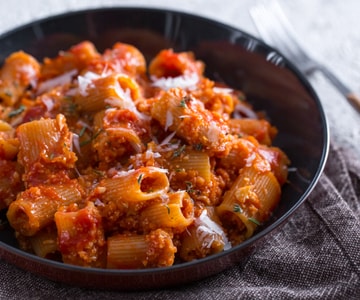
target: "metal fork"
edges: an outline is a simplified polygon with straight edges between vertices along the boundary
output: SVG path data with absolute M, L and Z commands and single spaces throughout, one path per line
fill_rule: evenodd
M 314 59 L 301 45 L 291 25 L 278 2 L 274 0 L 266 3 L 268 4 L 260 3 L 250 9 L 250 14 L 259 33 L 263 40 L 280 51 L 291 61 L 297 66 L 299 70 L 308 75 L 317 70 L 322 72 L 328 79 L 347 99 L 352 106 L 360 113 L 360 98 L 353 92 L 332 72 L 325 66 Z

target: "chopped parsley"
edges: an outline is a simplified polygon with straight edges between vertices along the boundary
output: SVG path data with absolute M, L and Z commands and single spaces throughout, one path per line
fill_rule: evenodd
M 243 211 L 243 210 L 239 204 L 234 204 L 233 211 L 233 212 L 238 213 L 242 213 Z
M 97 175 L 103 177 L 104 175 L 104 173 L 103 172 L 99 170 L 93 169 L 93 172 Z
M 191 97 L 187 96 L 184 96 L 180 101 L 179 107 L 183 108 L 187 108 L 187 102 L 188 104 L 191 100 Z
M 11 118 L 16 116 L 22 113 L 26 108 L 24 105 L 21 105 L 19 108 L 14 110 L 8 114 L 8 117 Z
M 246 99 L 245 95 L 241 94 L 239 96 L 238 94 L 238 99 L 241 101 L 246 101 Z
M 77 104 L 73 102 L 73 98 L 70 96 L 64 96 L 64 102 L 62 106 L 62 110 L 63 110 L 65 114 L 71 115 L 75 115 L 78 109 L 78 108 Z
M 186 103 L 184 99 L 183 98 L 180 102 L 179 107 L 184 108 L 188 107 L 186 105 Z
M 102 128 L 98 130 L 91 138 L 80 143 L 80 147 L 84 146 L 90 143 L 100 135 L 100 134 L 103 130 Z
M 186 183 L 186 192 L 189 193 L 193 193 L 194 191 L 192 182 L 188 181 L 184 182 Z
M 137 179 L 138 184 L 140 185 L 142 181 L 144 174 L 141 173 Z
M 186 145 L 182 145 L 180 148 L 175 151 L 174 152 L 172 156 L 172 158 L 176 158 L 181 156 L 181 154 L 185 151 Z
M 260 225 L 261 225 L 259 221 L 254 218 L 250 217 L 249 216 L 248 220 L 259 226 Z
M 200 143 L 196 144 L 194 144 L 193 147 L 196 151 L 201 151 L 203 149 L 203 145 Z
M 86 130 L 86 128 L 87 127 L 83 126 L 79 133 L 79 137 L 82 137 L 84 134 Z

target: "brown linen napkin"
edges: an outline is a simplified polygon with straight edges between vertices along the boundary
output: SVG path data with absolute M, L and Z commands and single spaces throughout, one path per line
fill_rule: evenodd
M 175 288 L 145 292 L 136 292 L 128 293 L 85 289 L 59 284 L 31 274 L 0 260 L 0 299 L 130 299 L 244 299 L 360 299 L 360 188 L 360 164 L 352 163 L 348 165 L 342 151 L 332 144 L 327 165 L 316 187 L 307 200 L 279 230 L 264 244 L 253 252 L 248 259 L 213 277 L 185 286 Z

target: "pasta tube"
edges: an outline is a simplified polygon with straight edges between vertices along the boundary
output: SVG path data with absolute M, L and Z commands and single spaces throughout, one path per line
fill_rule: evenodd
M 79 93 L 75 98 L 75 102 L 81 110 L 93 112 L 104 109 L 109 106 L 122 108 L 123 109 L 129 109 L 134 110 L 135 108 L 133 101 L 137 100 L 140 96 L 140 90 L 138 84 L 128 76 L 123 74 L 111 74 L 105 77 L 101 77 L 95 74 L 85 74 L 84 77 L 79 77 Z
M 45 228 L 31 237 L 30 238 L 30 242 L 33 250 L 36 255 L 40 257 L 46 258 L 50 258 L 55 255 L 58 250 L 57 235 L 56 228 L 53 228 L 53 226 L 49 226 L 52 228 Z
M 114 201 L 115 203 L 126 202 L 135 202 L 153 199 L 159 197 L 168 191 L 169 185 L 168 179 L 166 175 L 166 170 L 154 167 L 142 167 L 138 169 L 125 172 L 121 172 L 112 178 L 106 178 L 99 183 L 99 187 L 104 190 L 104 191 L 101 197 L 104 202 Z
M 84 208 L 78 209 L 76 206 L 62 209 L 56 212 L 54 218 L 58 233 L 58 242 L 63 261 L 70 264 L 95 267 L 104 267 L 105 241 L 104 232 L 101 221 L 101 216 L 97 209 L 92 202 L 88 202 Z
M 185 91 L 178 88 L 168 90 L 158 101 L 153 104 L 151 112 L 152 117 L 160 122 L 165 130 L 175 131 L 177 135 L 186 140 L 189 144 L 207 151 L 212 155 L 225 156 L 229 151 L 229 144 L 232 138 L 228 134 L 229 129 L 225 121 L 217 114 L 205 109 L 203 103 L 188 95 Z
M 181 241 L 181 245 L 180 249 L 179 254 L 182 259 L 186 261 L 191 261 L 191 260 L 205 257 L 211 254 L 217 253 L 230 248 L 231 246 L 222 227 L 220 225 L 210 218 L 206 209 L 205 208 L 198 218 L 195 219 L 194 224 L 189 227 L 184 233 Z
M 187 192 L 183 191 L 179 191 L 177 192 L 168 194 L 169 198 L 168 203 L 156 203 L 145 208 L 141 213 L 141 221 L 145 226 L 145 227 L 153 229 L 158 228 L 173 228 L 177 232 L 182 232 L 193 222 L 194 218 L 194 211 L 193 202 Z
M 261 172 L 253 166 L 242 168 L 238 177 L 230 189 L 225 194 L 222 203 L 216 208 L 216 212 L 222 221 L 230 228 L 236 226 L 240 232 L 245 230 L 245 238 L 252 236 L 256 228 L 267 219 L 272 211 L 278 203 L 281 191 L 279 183 L 271 171 Z
M 40 72 L 40 65 L 35 58 L 30 55 L 25 53 L 21 50 L 10 55 L 5 61 L 5 63 L 1 70 L 0 75 L 0 98 L 7 106 L 11 106 L 15 104 L 28 86 L 31 84 L 35 84 L 39 76 Z
M 17 134 L 20 144 L 20 148 L 18 156 L 18 160 L 25 167 L 25 173 L 30 172 L 35 163 L 39 162 L 43 165 L 57 165 L 62 168 L 66 169 L 73 168 L 76 160 L 76 154 L 71 150 L 72 144 L 72 135 L 67 126 L 65 117 L 60 114 L 54 119 L 44 119 L 33 121 L 20 125 L 17 129 Z
M 107 263 L 107 268 L 114 269 L 134 269 L 171 266 L 173 264 L 175 256 L 176 248 L 173 244 L 171 236 L 165 231 L 161 229 L 157 229 L 146 235 L 126 234 L 119 234 L 108 238 Z
M 31 187 L 19 194 L 16 200 L 10 204 L 7 214 L 8 221 L 14 229 L 25 236 L 32 236 L 46 226 L 53 222 L 55 213 L 60 206 L 81 202 L 82 198 L 82 191 L 79 185 L 75 183 L 47 186 L 41 186 Z
M 207 153 L 200 151 L 186 150 L 183 155 L 173 155 L 172 159 L 168 161 L 172 170 L 194 170 L 198 171 L 199 176 L 203 177 L 207 183 L 211 180 L 211 169 L 209 156 Z

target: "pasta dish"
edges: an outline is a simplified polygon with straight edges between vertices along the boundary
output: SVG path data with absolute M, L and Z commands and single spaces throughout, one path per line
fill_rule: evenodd
M 14 52 L 6 58 L 0 72 L 0 209 L 5 210 L 9 223 L 14 230 L 20 248 L 41 257 L 79 266 L 118 269 L 134 269 L 164 267 L 209 256 L 229 249 L 251 237 L 259 226 L 268 220 L 280 199 L 282 185 L 286 182 L 289 160 L 284 152 L 272 144 L 278 130 L 266 119 L 264 114 L 254 111 L 242 92 L 205 76 L 205 64 L 196 58 L 192 52 L 176 52 L 172 49 L 163 49 L 148 62 L 135 46 L 119 42 L 100 53 L 92 42 L 84 41 L 50 58 L 44 58 L 41 62 L 23 51 Z

